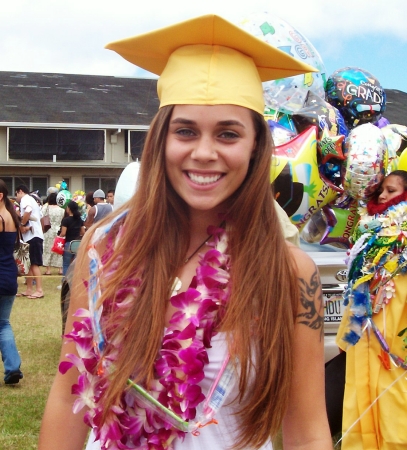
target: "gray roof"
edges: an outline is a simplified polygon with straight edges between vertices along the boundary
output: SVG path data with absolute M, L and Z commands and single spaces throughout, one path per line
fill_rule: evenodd
M 390 89 L 385 89 L 386 95 L 386 109 L 383 114 L 384 117 L 388 119 L 390 123 L 394 124 L 398 124 L 402 125 L 407 126 L 407 93 L 398 90 Z
M 153 79 L 129 78 L 106 76 L 20 72 L 0 72 L 0 123 L 60 124 L 67 124 L 108 125 L 108 127 L 132 126 L 137 125 L 148 126 L 156 113 L 159 105 L 156 88 L 157 80 Z
M 130 78 L 107 76 L 23 72 L 10 72 L 0 71 L 0 123 L 59 124 L 95 125 L 100 127 L 111 128 L 126 126 L 133 129 L 138 126 L 147 127 L 156 113 L 159 105 L 156 89 L 157 79 Z M 391 123 L 407 126 L 407 93 L 397 90 L 385 89 L 387 96 L 386 109 L 384 115 Z

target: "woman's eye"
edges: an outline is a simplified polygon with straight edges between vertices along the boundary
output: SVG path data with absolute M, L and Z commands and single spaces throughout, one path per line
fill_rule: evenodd
M 186 136 L 184 137 L 193 136 L 196 134 L 190 129 L 181 128 L 181 129 L 176 130 L 175 133 L 180 136 Z
M 235 139 L 239 137 L 239 136 L 236 132 L 230 131 L 225 131 L 220 134 L 220 136 L 221 138 L 226 139 Z

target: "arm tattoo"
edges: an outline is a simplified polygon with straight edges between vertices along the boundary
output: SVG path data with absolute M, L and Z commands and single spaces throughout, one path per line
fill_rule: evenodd
M 309 283 L 302 278 L 299 279 L 300 293 L 300 302 L 303 310 L 297 316 L 298 322 L 316 330 L 320 330 L 320 339 L 323 339 L 323 328 L 324 323 L 322 293 L 320 287 L 320 282 L 317 270 L 312 275 Z

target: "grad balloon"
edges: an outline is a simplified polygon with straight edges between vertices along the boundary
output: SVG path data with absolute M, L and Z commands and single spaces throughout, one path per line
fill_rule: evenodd
M 328 78 L 325 89 L 327 101 L 338 109 L 350 127 L 369 122 L 375 122 L 379 120 L 386 107 L 386 95 L 379 82 L 372 74 L 362 69 L 354 67 L 346 67 L 336 71 Z
M 358 201 L 352 200 L 348 208 L 341 208 L 338 206 L 326 205 L 312 216 L 301 232 L 301 238 L 309 243 L 314 243 L 319 241 L 320 245 L 324 245 L 328 244 L 342 248 L 350 248 L 350 239 L 359 216 L 357 211 L 358 207 Z
M 348 136 L 345 143 L 346 161 L 343 166 L 343 184 L 345 192 L 356 199 L 366 200 L 371 196 L 382 180 L 385 173 L 385 159 L 387 155 L 387 147 L 385 138 L 382 131 L 377 127 L 369 123 L 357 126 L 353 129 Z
M 280 146 L 276 147 L 271 166 L 271 182 L 273 182 L 274 193 L 277 201 L 286 212 L 294 225 L 301 229 L 312 215 L 326 204 L 330 202 L 338 196 L 337 192 L 328 185 L 320 176 L 317 163 L 317 150 L 316 145 L 317 127 L 311 127 L 302 133 L 289 142 Z
M 72 198 L 70 191 L 66 190 L 61 190 L 57 195 L 56 201 L 57 205 L 64 209 L 66 209 L 66 207 L 69 202 Z
M 322 212 L 326 218 L 327 226 L 320 241 L 320 245 L 328 244 L 335 245 L 339 244 L 344 247 L 349 248 L 351 244 L 349 240 L 357 223 L 359 217 L 358 212 L 358 202 L 354 199 L 350 204 L 348 208 L 344 209 L 335 206 L 327 205 L 322 208 Z
M 308 64 L 315 68 L 320 72 L 309 73 L 263 83 L 263 89 L 266 106 L 266 112 L 269 109 L 282 111 L 289 114 L 300 109 L 303 105 L 308 89 L 323 97 L 324 95 L 324 86 L 326 77 L 324 65 L 320 56 L 308 39 L 286 22 L 272 14 L 264 12 L 262 13 L 254 13 L 240 23 L 241 27 L 251 34 L 299 60 Z

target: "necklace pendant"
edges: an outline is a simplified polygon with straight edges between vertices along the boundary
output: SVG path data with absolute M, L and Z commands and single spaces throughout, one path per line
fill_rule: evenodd
M 182 282 L 181 281 L 177 276 L 174 280 L 174 282 L 172 288 L 172 292 L 171 297 L 178 294 L 178 293 L 182 286 Z

